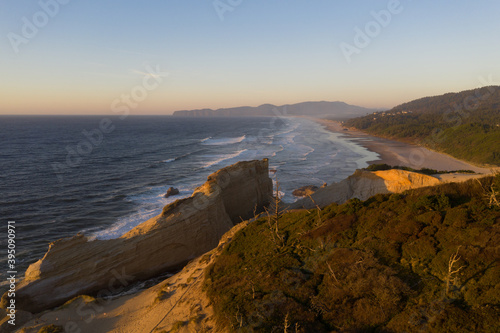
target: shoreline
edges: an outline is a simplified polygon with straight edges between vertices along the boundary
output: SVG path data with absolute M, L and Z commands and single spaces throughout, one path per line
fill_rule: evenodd
M 65 324 L 72 323 L 77 327 L 81 326 L 86 330 L 94 332 L 117 332 L 133 330 L 148 330 L 173 328 L 178 322 L 197 331 L 202 329 L 202 325 L 208 324 L 215 326 L 213 319 L 213 308 L 209 299 L 202 294 L 204 271 L 214 259 L 224 239 L 231 239 L 238 229 L 232 228 L 223 235 L 218 247 L 199 256 L 176 274 L 146 289 L 137 291 L 130 295 L 126 295 L 107 301 L 99 310 L 95 312 L 90 321 L 80 315 L 81 309 L 87 307 L 91 308 L 99 304 L 93 297 L 79 296 L 60 307 L 36 314 L 31 321 L 22 325 L 29 332 L 35 333 L 44 325 L 51 323 Z M 433 154 L 422 153 L 426 157 L 419 166 L 410 164 L 404 164 L 405 158 L 409 162 L 414 150 L 420 151 L 424 148 L 418 146 L 371 136 L 363 132 L 354 130 L 344 131 L 342 125 L 338 122 L 329 120 L 309 118 L 323 126 L 328 130 L 379 155 L 378 159 L 367 161 L 367 163 L 385 163 L 393 166 L 402 165 L 410 166 L 414 168 L 430 167 L 434 164 L 453 170 L 460 169 L 483 170 L 490 174 L 491 170 L 477 167 L 444 154 L 428 151 Z M 457 163 L 466 167 L 451 168 L 452 163 Z M 207 318 L 207 321 L 198 321 L 191 318 Z M 479 175 L 463 175 L 472 178 Z M 239 228 L 243 228 L 245 224 L 241 223 Z M 450 175 L 450 180 L 456 176 Z M 166 316 L 165 309 L 169 309 Z M 192 292 L 186 293 L 192 288 Z
M 343 137 L 348 139 L 379 155 L 378 159 L 367 161 L 370 164 L 387 164 L 391 166 L 406 166 L 416 169 L 427 168 L 442 171 L 469 170 L 482 174 L 490 174 L 492 170 L 498 168 L 487 168 L 476 166 L 468 162 L 457 159 L 449 155 L 427 149 L 423 147 L 403 142 L 391 140 L 370 135 L 364 132 L 357 130 L 345 129 L 340 122 L 332 120 L 315 118 L 310 119 L 324 126 L 326 130 L 338 134 L 342 134 Z

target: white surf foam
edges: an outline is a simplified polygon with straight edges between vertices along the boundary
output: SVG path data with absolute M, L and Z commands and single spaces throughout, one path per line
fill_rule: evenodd
M 244 136 L 229 138 L 207 138 L 203 140 L 202 139 L 202 144 L 205 145 L 217 146 L 228 145 L 242 142 L 246 137 L 244 134 Z
M 139 206 L 138 210 L 131 214 L 121 218 L 115 223 L 106 229 L 99 231 L 93 233 L 89 236 L 91 240 L 96 239 L 112 239 L 120 237 L 135 227 L 151 218 L 160 214 L 164 206 L 177 200 L 190 196 L 195 187 L 194 185 L 190 187 L 178 188 L 180 191 L 179 195 L 172 196 L 166 199 L 164 195 L 170 186 L 155 187 L 141 194 L 133 195 L 128 198 L 128 200 L 133 202 Z
M 324 182 L 330 183 L 341 180 L 353 173 L 356 168 L 365 167 L 367 160 L 374 159 L 372 153 L 348 139 L 327 131 L 320 125 L 307 120 L 294 118 L 286 120 L 286 128 L 272 129 L 266 132 L 244 135 L 236 137 L 208 137 L 200 141 L 201 150 L 189 153 L 193 159 L 189 164 L 194 163 L 196 171 L 183 180 L 185 188 L 181 188 L 176 184 L 171 185 L 178 188 L 181 192 L 179 196 L 167 198 L 162 198 L 169 186 L 156 187 L 128 199 L 138 205 L 137 212 L 122 218 L 105 230 L 99 231 L 93 234 L 95 238 L 108 239 L 119 237 L 144 221 L 161 213 L 162 208 L 167 204 L 181 198 L 190 196 L 195 187 L 203 183 L 209 173 L 242 160 L 270 158 L 270 169 L 278 169 L 278 178 L 280 182 L 280 196 L 286 202 L 292 202 L 298 199 L 292 196 L 292 190 L 305 185 L 315 185 L 319 186 Z M 181 157 L 165 159 L 164 163 L 171 163 Z M 235 144 L 236 150 L 231 150 L 231 144 Z M 178 163 L 174 163 L 171 168 L 176 167 Z M 270 174 L 273 179 L 275 174 Z
M 213 159 L 210 161 L 206 162 L 203 166 L 203 168 L 208 168 L 212 166 L 217 165 L 225 161 L 229 160 L 234 159 L 241 156 L 241 155 L 249 150 L 245 149 L 244 150 L 240 150 L 235 152 L 235 153 L 230 154 L 212 155 L 205 155 L 204 157 L 208 159 Z

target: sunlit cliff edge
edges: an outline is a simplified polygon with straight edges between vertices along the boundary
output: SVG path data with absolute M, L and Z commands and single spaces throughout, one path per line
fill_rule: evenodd
M 146 221 L 118 239 L 89 241 L 82 235 L 53 243 L 44 258 L 30 266 L 19 289 L 20 323 L 26 322 L 24 332 L 37 332 L 42 327 L 52 324 L 63 327 L 74 324 L 82 332 L 148 332 L 155 330 L 202 331 L 224 332 L 232 330 L 220 322 L 213 301 L 207 294 L 207 272 L 211 272 L 209 282 L 213 279 L 213 266 L 228 259 L 227 248 L 236 235 L 242 236 L 248 228 L 261 228 L 266 223 L 240 222 L 252 217 L 268 204 L 272 195 L 272 183 L 270 179 L 267 160 L 236 163 L 209 176 L 207 182 L 195 190 L 190 198 L 182 199 L 165 207 L 162 214 Z M 312 195 L 296 202 L 289 208 L 315 208 L 297 221 L 315 216 L 317 207 L 328 207 L 320 215 L 328 215 L 332 204 L 341 204 L 354 198 L 364 200 L 381 193 L 400 193 L 411 189 L 426 188 L 433 194 L 433 188 L 441 184 L 462 180 L 460 174 L 442 181 L 437 177 L 402 170 L 370 171 L 359 170 L 345 180 L 320 189 Z M 184 265 L 190 261 L 179 273 L 150 288 L 134 294 L 107 301 L 84 296 L 74 299 L 63 306 L 46 312 L 37 313 L 55 307 L 79 295 L 103 296 L 102 291 L 109 292 L 110 286 L 118 289 L 124 280 L 129 283 L 136 279 L 146 279 L 166 270 Z M 338 217 L 336 221 L 320 218 L 318 231 L 310 231 L 311 238 L 323 228 L 344 231 L 355 226 L 357 220 L 350 217 L 346 222 Z M 367 265 L 376 260 L 359 250 L 349 252 L 344 255 L 366 257 Z M 250 319 L 242 316 L 242 323 L 252 326 Z M 466 175 L 464 179 L 484 177 L 483 175 Z M 268 241 L 267 232 L 261 233 L 264 243 Z M 396 308 L 385 308 L 386 315 Z M 10 328 L 3 322 L 2 329 Z M 412 262 L 414 269 L 421 267 Z M 374 263 L 376 270 L 381 268 Z M 451 249 L 442 249 L 447 253 Z M 27 311 L 39 314 L 31 315 Z

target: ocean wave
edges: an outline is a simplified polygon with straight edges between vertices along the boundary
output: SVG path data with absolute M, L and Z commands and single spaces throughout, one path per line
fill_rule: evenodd
M 274 197 L 276 193 L 277 181 L 276 183 L 275 173 L 270 173 L 270 176 L 272 180 L 273 186 L 273 195 Z M 281 199 L 285 198 L 286 194 L 286 193 L 282 188 L 280 184 L 280 189 L 278 192 L 278 197 Z M 278 168 L 274 169 L 274 170 L 278 170 Z M 271 167 L 270 169 L 273 170 Z
M 274 139 L 274 135 L 264 134 L 259 132 L 257 135 L 253 136 L 249 136 L 244 139 L 245 143 L 251 144 L 270 145 L 272 144 Z
M 214 138 L 210 137 L 202 140 L 201 143 L 204 145 L 218 146 L 227 145 L 238 143 L 242 142 L 247 137 L 244 135 L 240 137 L 224 138 Z
M 298 132 L 291 131 L 284 134 L 276 135 L 273 139 L 273 143 L 278 144 L 282 144 L 291 145 L 295 144 L 295 138 L 299 136 L 301 134 Z
M 291 150 L 296 155 L 299 160 L 305 161 L 307 160 L 309 155 L 315 151 L 315 149 L 309 146 L 305 145 L 298 144 L 294 146 L 293 146 Z
M 189 153 L 184 154 L 176 157 L 174 158 L 167 159 L 162 161 L 164 163 L 171 163 L 175 161 L 177 161 L 181 159 L 183 159 L 193 154 L 193 152 L 189 152 Z
M 157 215 L 161 212 L 161 208 L 154 207 L 153 209 L 145 207 L 140 207 L 139 211 L 120 219 L 109 227 L 103 230 L 90 234 L 89 239 L 92 240 L 96 239 L 103 240 L 119 238 L 129 231 L 141 223 L 146 221 L 151 218 Z
M 290 133 L 296 130 L 300 127 L 301 123 L 298 119 L 294 119 L 293 121 L 287 122 L 288 127 L 287 127 L 282 131 L 278 132 L 277 135 L 282 135 Z
M 309 146 L 305 145 L 297 145 L 300 146 L 302 157 L 307 158 L 307 156 L 315 151 L 315 149 Z
M 272 144 L 274 140 L 274 136 L 271 136 L 267 137 L 262 137 L 258 139 L 260 144 L 270 145 Z
M 135 227 L 151 218 L 160 214 L 164 206 L 180 199 L 190 196 L 195 187 L 195 183 L 187 187 L 177 187 L 180 191 L 179 195 L 173 196 L 167 198 L 163 197 L 170 185 L 152 188 L 144 192 L 129 196 L 125 199 L 128 201 L 133 202 L 139 206 L 137 211 L 121 218 L 106 229 L 93 232 L 90 230 L 85 230 L 90 233 L 89 237 L 91 240 L 96 239 L 112 239 L 120 237 Z
M 249 150 L 245 149 L 243 150 L 239 150 L 232 154 L 211 155 L 207 155 L 203 157 L 210 158 L 214 158 L 214 159 L 208 162 L 206 162 L 203 166 L 203 168 L 208 168 L 215 165 L 219 164 L 224 161 L 239 157 L 244 153 L 248 151 Z
M 310 146 L 302 144 L 294 143 L 284 143 L 279 146 L 281 149 L 276 150 L 275 154 L 271 157 L 278 155 L 279 159 L 284 159 L 290 162 L 293 161 L 305 161 L 309 159 L 311 154 L 315 152 L 315 149 Z

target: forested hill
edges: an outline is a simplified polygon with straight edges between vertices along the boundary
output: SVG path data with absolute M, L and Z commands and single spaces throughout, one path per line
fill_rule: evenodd
M 399 140 L 404 140 L 419 144 L 435 150 L 447 153 L 455 157 L 479 164 L 490 165 L 500 165 L 500 86 L 490 86 L 482 88 L 455 93 L 449 93 L 439 96 L 421 98 L 398 106 L 388 111 L 376 112 L 366 116 L 347 120 L 345 125 L 363 130 L 371 134 Z
M 378 110 L 348 104 L 343 102 L 329 102 L 321 101 L 319 102 L 307 102 L 278 106 L 270 104 L 264 104 L 257 107 L 246 106 L 220 109 L 215 110 L 209 109 L 189 110 L 177 111 L 173 113 L 174 116 L 189 117 L 214 117 L 269 116 L 308 116 L 321 118 L 326 117 L 337 120 L 342 120 L 366 115 Z

